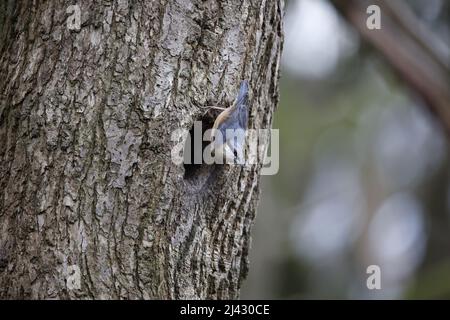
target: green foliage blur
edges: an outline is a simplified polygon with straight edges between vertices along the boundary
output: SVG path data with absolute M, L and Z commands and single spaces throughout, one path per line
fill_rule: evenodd
M 282 61 L 281 98 L 272 128 L 280 129 L 280 169 L 277 175 L 262 177 L 262 195 L 253 233 L 250 272 L 242 290 L 241 298 L 282 299 L 328 298 L 347 299 L 382 299 L 450 298 L 450 199 L 449 148 L 448 139 L 438 120 L 424 106 L 422 101 L 396 76 L 380 55 L 364 42 L 326 0 L 292 0 L 287 3 L 285 26 L 285 47 Z M 436 33 L 449 53 L 449 1 L 408 1 L 420 19 Z M 369 290 L 366 285 L 368 265 L 378 265 L 381 269 L 381 290 Z

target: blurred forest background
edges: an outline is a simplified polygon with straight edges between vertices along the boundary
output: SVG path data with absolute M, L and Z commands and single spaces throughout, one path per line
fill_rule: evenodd
M 262 191 L 260 204 L 253 232 L 250 272 L 241 292 L 242 299 L 353 298 L 450 298 L 450 151 L 447 134 L 438 119 L 424 106 L 424 102 L 396 75 L 380 53 L 362 39 L 355 29 L 342 18 L 328 0 L 290 0 L 286 4 L 284 53 L 282 61 L 281 96 L 273 127 L 280 129 L 280 169 L 278 175 L 262 177 Z M 407 0 L 408 4 L 421 22 L 432 31 L 445 55 L 450 56 L 449 16 L 450 0 Z M 366 268 L 373 263 L 381 267 L 381 290 L 369 290 L 366 286 Z

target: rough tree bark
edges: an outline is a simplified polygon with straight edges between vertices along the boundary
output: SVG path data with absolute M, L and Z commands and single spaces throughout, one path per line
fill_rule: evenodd
M 241 79 L 250 79 L 249 128 L 269 128 L 278 99 L 279 60 L 282 43 L 282 20 L 283 4 L 278 0 L 189 0 L 45 1 L 11 0 L 0 3 L 0 162 L 0 298 L 238 298 L 240 285 L 247 273 L 250 232 L 257 202 L 260 164 L 245 168 L 237 166 L 202 166 L 185 175 L 185 167 L 171 161 L 171 133 L 176 129 L 190 129 L 196 119 L 209 123 L 201 107 L 215 103 L 223 91 L 227 102 L 233 99 Z M 80 5 L 81 29 L 72 31 L 67 28 L 68 5 Z M 72 266 L 78 266 L 81 276 L 81 288 L 71 290 L 66 283 Z

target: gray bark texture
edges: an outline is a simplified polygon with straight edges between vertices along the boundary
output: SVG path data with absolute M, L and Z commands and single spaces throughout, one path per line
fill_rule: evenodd
M 196 120 L 212 123 L 201 107 L 213 104 L 232 102 L 242 78 L 250 79 L 249 129 L 270 128 L 278 99 L 279 62 L 282 45 L 282 25 L 283 3 L 278 0 L 188 0 L 47 1 L 9 0 L 0 3 L 0 299 L 217 299 L 238 298 L 241 284 L 247 273 L 251 226 L 255 217 L 259 188 L 260 166 L 203 165 L 193 168 L 175 164 L 171 158 L 172 132 L 177 129 L 190 129 Z M 67 8 L 71 5 L 79 5 L 82 23 L 79 29 L 68 28 L 67 21 L 72 13 Z M 79 267 L 81 286 L 76 288 L 67 286 L 73 265 Z M 223 101 L 217 101 L 225 93 Z

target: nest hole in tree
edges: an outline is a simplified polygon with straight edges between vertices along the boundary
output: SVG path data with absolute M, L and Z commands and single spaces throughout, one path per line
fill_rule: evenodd
M 204 163 L 203 158 L 203 152 L 210 143 L 210 141 L 204 141 L 203 138 L 205 131 L 212 128 L 217 115 L 213 110 L 209 110 L 197 121 L 201 121 L 201 136 L 199 135 L 200 129 L 195 133 L 195 121 L 189 132 L 189 138 L 186 140 L 183 151 L 184 163 L 184 179 L 195 185 L 203 185 L 204 183 L 217 165 L 212 164 L 212 165 Z M 200 136 L 195 136 L 196 134 Z

